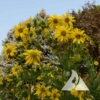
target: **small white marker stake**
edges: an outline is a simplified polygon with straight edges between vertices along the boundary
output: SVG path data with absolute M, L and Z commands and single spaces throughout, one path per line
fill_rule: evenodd
M 81 78 L 81 77 L 78 78 L 78 75 L 77 75 L 76 71 L 72 70 L 72 74 L 69 80 L 67 81 L 67 83 L 64 85 L 64 87 L 62 88 L 62 91 L 71 90 L 75 88 L 76 90 L 79 90 L 79 91 L 89 91 L 88 87 L 85 84 Z M 76 80 L 75 83 L 72 83 L 72 81 L 74 78 L 76 78 Z M 76 84 L 78 85 L 76 86 Z M 79 82 L 78 82 L 79 81 Z M 78 83 L 78 84 L 77 83 Z M 76 86 L 76 87 L 75 86 Z

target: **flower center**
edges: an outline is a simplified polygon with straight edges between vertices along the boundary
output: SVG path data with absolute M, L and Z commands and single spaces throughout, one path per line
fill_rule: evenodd
M 37 54 L 36 52 L 30 52 L 30 55 L 35 58 L 36 58 Z
M 23 31 L 23 28 L 19 28 L 18 31 L 20 33 L 24 32 Z
M 55 18 L 53 21 L 54 24 L 57 24 L 58 22 L 57 18 L 56 20 Z
M 55 92 L 53 95 L 53 98 L 56 98 L 57 96 Z
M 44 93 L 45 93 L 45 89 L 43 85 L 41 88 L 41 92 Z
M 61 35 L 63 36 L 66 36 L 66 31 L 61 31 Z
M 76 34 L 76 38 L 79 39 L 81 38 L 81 35 L 78 34 L 77 36 Z
M 20 68 L 15 68 L 15 72 L 17 72 L 19 69 Z
M 9 47 L 7 50 L 7 54 L 8 54 L 12 51 L 11 50 Z
M 65 22 L 68 23 L 69 22 L 69 18 L 65 18 Z

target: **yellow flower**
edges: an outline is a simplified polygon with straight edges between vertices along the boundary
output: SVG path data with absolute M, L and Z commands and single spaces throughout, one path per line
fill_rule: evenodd
M 32 50 L 25 50 L 27 51 L 23 54 L 26 56 L 25 61 L 26 59 L 26 63 L 25 64 L 29 65 L 34 64 L 35 65 L 39 65 L 41 53 L 42 52 L 38 50 L 34 50 L 30 49 Z
M 49 89 L 50 88 L 52 87 L 50 86 L 45 87 L 44 85 L 37 84 L 39 85 L 36 85 L 36 91 L 35 95 L 37 95 L 39 99 L 40 98 L 43 100 L 45 100 L 43 99 L 47 96 L 50 96 L 51 92 L 50 94 Z
M 18 72 L 21 68 L 22 67 L 18 65 L 16 64 L 15 64 L 11 71 L 13 75 L 17 75 Z
M 25 48 L 27 48 L 28 44 L 26 41 L 22 41 L 18 43 L 20 44 L 19 45 Z
M 69 92 L 75 97 L 78 97 L 78 91 L 77 91 L 74 89 Z
M 54 15 L 49 17 L 48 20 L 49 25 L 51 29 L 55 30 L 56 27 L 60 24 L 61 20 L 61 18 L 55 14 Z
M 64 42 L 68 41 L 69 38 L 70 28 L 65 27 L 61 26 L 59 26 L 59 28 L 58 26 L 56 30 L 55 28 L 54 38 L 58 38 L 56 39 L 60 42 Z
M 20 38 L 19 37 L 24 41 L 26 41 L 26 36 L 28 33 L 28 28 L 24 26 L 26 25 L 23 23 L 20 24 L 18 24 L 18 25 L 14 27 L 14 34 L 16 38 Z
M 45 35 L 49 32 L 47 28 L 45 28 L 40 32 Z
M 62 15 L 63 24 L 66 24 L 64 25 L 69 24 L 71 27 L 72 25 L 72 23 L 75 22 L 74 18 L 75 17 L 71 16 L 70 15 L 67 11 L 66 15 Z
M 85 42 L 86 34 L 84 34 L 84 30 L 82 30 L 82 31 L 77 28 L 73 30 L 75 31 L 72 32 L 73 44 L 75 42 L 79 43 L 77 44 L 84 43 Z
M 4 78 L 0 77 L 0 85 L 3 84 L 3 82 L 2 84 L 3 79 Z
M 4 47 L 3 52 L 6 57 L 6 58 L 13 57 L 17 51 L 16 49 L 16 45 L 14 44 L 9 44 L 7 43 Z
M 47 74 L 49 75 L 47 76 L 50 76 L 52 79 L 54 76 L 51 72 Z
M 80 99 L 78 100 L 85 100 L 83 99 L 84 93 L 86 91 L 78 91 L 76 90 L 77 84 L 76 87 L 72 90 L 69 92 L 75 97 Z
M 99 64 L 98 61 L 94 61 L 94 65 L 98 65 Z
M 59 100 L 59 97 L 62 95 L 59 94 L 57 89 L 53 89 L 55 90 L 52 90 L 51 96 L 51 100 Z
M 38 76 L 37 79 L 38 80 L 42 80 L 44 78 L 42 76 Z
M 8 74 L 6 77 L 7 82 L 9 82 L 13 81 L 13 75 L 12 74 Z

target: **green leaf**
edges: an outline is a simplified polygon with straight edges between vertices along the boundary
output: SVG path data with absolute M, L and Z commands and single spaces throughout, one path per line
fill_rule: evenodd
M 19 81 L 16 86 L 17 87 L 21 86 L 23 83 L 23 81 Z
M 54 83 L 55 84 L 57 85 L 53 85 L 58 89 L 61 90 L 63 87 L 63 85 L 61 81 L 57 80 L 55 80 Z
M 27 98 L 28 97 L 28 93 L 27 92 L 23 92 L 22 95 L 22 97 Z

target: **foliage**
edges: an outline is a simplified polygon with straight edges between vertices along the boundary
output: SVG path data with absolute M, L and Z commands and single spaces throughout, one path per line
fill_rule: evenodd
M 85 33 L 90 36 L 92 40 L 91 43 L 92 45 L 87 46 L 89 50 L 89 52 L 91 56 L 92 57 L 99 62 L 100 62 L 100 7 L 99 5 L 95 5 L 95 3 L 90 4 L 89 2 L 87 3 L 83 6 L 83 10 L 81 11 L 80 9 L 78 13 L 74 11 L 72 13 L 73 16 L 75 16 L 76 23 L 74 23 L 74 26 L 79 28 L 85 30 Z M 100 65 L 99 66 L 100 68 Z M 99 71 L 99 68 L 98 69 Z

